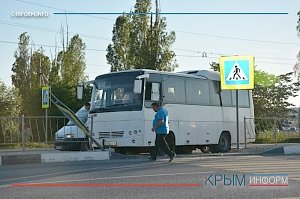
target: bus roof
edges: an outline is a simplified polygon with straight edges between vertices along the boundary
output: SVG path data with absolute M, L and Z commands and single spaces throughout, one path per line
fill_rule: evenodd
M 136 69 L 132 70 L 120 71 L 108 73 L 107 74 L 109 74 L 127 73 L 139 71 L 143 71 L 146 73 L 152 73 L 161 74 L 178 76 L 189 77 L 195 77 L 207 79 L 211 80 L 220 81 L 220 77 L 219 72 L 207 70 L 194 70 L 178 72 L 172 72 L 160 71 L 145 69 Z M 95 78 L 97 78 L 101 76 L 103 76 L 101 75 L 100 75 Z M 107 75 L 105 74 L 103 74 L 104 75 Z

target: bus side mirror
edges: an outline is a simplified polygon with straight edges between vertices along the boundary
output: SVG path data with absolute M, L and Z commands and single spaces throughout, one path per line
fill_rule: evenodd
M 135 80 L 134 83 L 134 93 L 137 94 L 141 94 L 142 92 L 142 80 Z
M 80 84 L 79 84 L 77 86 L 77 97 L 80 101 L 83 97 L 83 95 L 84 85 Z

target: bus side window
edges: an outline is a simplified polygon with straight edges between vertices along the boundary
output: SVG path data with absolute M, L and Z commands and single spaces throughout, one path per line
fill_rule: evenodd
M 249 95 L 249 91 L 247 90 L 239 90 L 239 107 L 248 107 L 246 108 L 250 107 Z M 236 92 L 234 91 L 232 91 L 232 98 L 233 106 L 236 106 Z
M 232 106 L 233 102 L 232 104 L 232 94 L 231 90 L 222 90 L 221 92 L 222 106 L 226 106 L 226 107 L 230 106 L 228 107 Z
M 145 101 L 158 102 L 160 99 L 160 84 L 155 82 L 147 82 L 146 86 Z M 148 103 L 147 106 L 148 108 Z M 151 106 L 151 103 L 150 104 Z

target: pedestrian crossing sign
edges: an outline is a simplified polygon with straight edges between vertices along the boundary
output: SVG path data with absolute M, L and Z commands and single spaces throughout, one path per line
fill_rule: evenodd
M 42 89 L 42 108 L 49 108 L 50 104 L 50 99 L 49 86 L 43 86 Z
M 224 89 L 253 89 L 254 87 L 254 57 L 252 56 L 230 56 L 226 57 L 221 57 L 220 60 L 220 68 L 221 88 Z

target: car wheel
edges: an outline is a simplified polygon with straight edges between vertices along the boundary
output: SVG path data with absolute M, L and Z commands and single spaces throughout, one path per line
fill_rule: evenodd
M 89 151 L 89 144 L 86 142 L 82 142 L 80 145 L 80 151 Z

